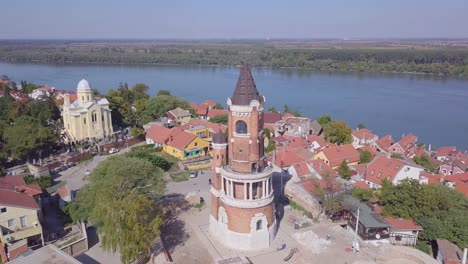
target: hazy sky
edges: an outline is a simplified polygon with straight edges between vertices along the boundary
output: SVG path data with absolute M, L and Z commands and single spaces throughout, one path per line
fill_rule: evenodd
M 151 0 L 8 0 L 1 2 L 0 39 L 11 38 L 199 38 L 428 38 L 434 37 L 449 38 L 468 38 L 468 0 L 302 0 L 169 0 L 163 1 Z

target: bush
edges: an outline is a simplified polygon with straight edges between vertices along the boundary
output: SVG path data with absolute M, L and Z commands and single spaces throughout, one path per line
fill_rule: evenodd
M 24 177 L 24 180 L 26 184 L 31 184 L 38 183 L 42 190 L 50 187 L 53 186 L 54 182 L 53 181 L 52 176 L 49 175 L 45 176 L 35 177 L 31 175 L 28 175 Z

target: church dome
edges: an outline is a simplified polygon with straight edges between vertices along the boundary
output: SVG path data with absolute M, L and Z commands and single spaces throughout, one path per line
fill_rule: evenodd
M 86 79 L 82 79 L 78 84 L 77 86 L 77 90 L 91 90 L 91 88 L 88 81 Z

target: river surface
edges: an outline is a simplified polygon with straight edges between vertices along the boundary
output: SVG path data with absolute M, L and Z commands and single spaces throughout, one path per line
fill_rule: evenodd
M 273 106 L 281 111 L 286 103 L 292 110 L 296 110 L 308 117 L 315 118 L 323 114 L 330 114 L 333 118 L 346 120 L 354 129 L 360 122 L 379 135 L 391 134 L 395 140 L 399 140 L 403 134 L 411 132 L 419 136 L 419 141 L 434 146 L 454 145 L 461 149 L 468 149 L 468 79 L 463 79 L 407 74 L 324 72 L 308 70 L 297 70 L 254 68 L 253 73 L 258 89 L 266 98 L 267 107 Z M 128 66 L 78 65 L 72 66 L 54 65 L 18 64 L 0 63 L 0 75 L 4 74 L 17 82 L 21 80 L 73 91 L 81 78 L 85 77 L 93 87 L 105 94 L 110 88 L 117 88 L 120 82 L 126 82 L 131 86 L 140 82 L 150 86 L 150 94 L 155 95 L 159 89 L 168 89 L 173 94 L 191 102 L 200 103 L 208 98 L 225 105 L 227 97 L 231 96 L 237 81 L 239 69 L 234 67 L 151 66 Z

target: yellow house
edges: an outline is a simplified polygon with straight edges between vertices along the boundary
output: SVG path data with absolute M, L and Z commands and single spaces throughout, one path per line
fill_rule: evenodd
M 344 159 L 348 165 L 357 165 L 360 160 L 360 155 L 358 151 L 354 148 L 352 144 L 348 144 L 344 145 L 336 146 L 338 145 L 332 145 L 326 148 L 314 155 L 314 159 L 318 159 L 322 160 L 329 166 L 333 169 L 339 168 Z
M 176 133 L 172 133 L 166 141 L 163 147 L 164 151 L 169 154 L 181 160 L 185 160 L 204 156 L 208 155 L 209 149 L 209 143 L 201 138 L 193 134 L 183 131 L 177 131 Z
M 2 253 L 7 253 L 8 251 L 16 248 L 15 243 L 24 243 L 23 239 L 26 239 L 27 245 L 34 245 L 40 243 L 43 245 L 43 236 L 42 227 L 40 223 L 41 208 L 33 197 L 24 192 L 18 192 L 12 189 L 0 189 L 0 225 L 1 229 L 0 240 L 2 244 L 6 246 L 7 252 L 3 251 L 5 250 L 2 245 Z
M 223 124 L 219 124 L 200 119 L 191 119 L 187 124 L 180 126 L 180 129 L 192 134 L 196 135 L 196 136 L 208 141 L 211 141 L 214 134 L 220 131 L 226 132 L 227 126 Z

